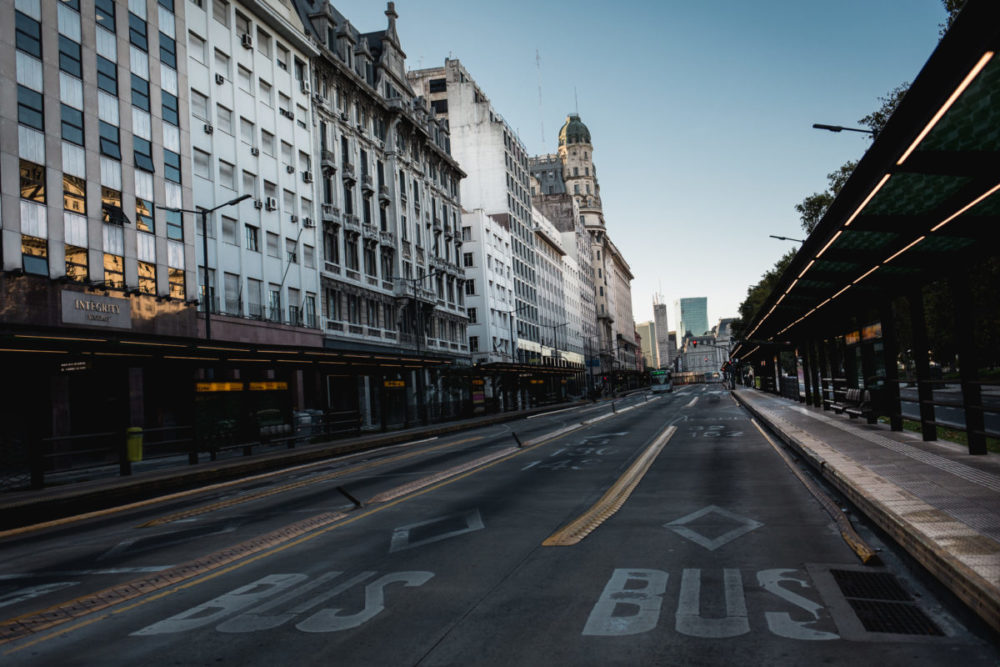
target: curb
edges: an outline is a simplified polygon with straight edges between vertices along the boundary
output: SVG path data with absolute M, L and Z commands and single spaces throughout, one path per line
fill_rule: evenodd
M 797 453 L 870 519 L 874 522 L 926 569 L 994 630 L 1000 631 L 1000 590 L 935 542 L 919 532 L 901 516 L 876 498 L 870 496 L 865 490 L 829 463 L 807 445 L 778 426 L 747 401 L 742 400 L 733 390 L 733 398 L 764 424 L 783 442 Z M 900 492 L 909 494 L 900 488 Z

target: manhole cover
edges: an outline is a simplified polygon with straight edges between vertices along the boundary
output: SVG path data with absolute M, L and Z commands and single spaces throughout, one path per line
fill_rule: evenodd
M 911 596 L 903 590 L 894 576 L 884 572 L 861 572 L 849 570 L 838 570 L 832 569 L 830 571 L 845 597 L 908 602 L 912 600 Z
M 883 572 L 867 572 L 831 569 L 830 573 L 865 630 L 869 632 L 911 635 L 944 636 L 943 632 L 914 602 L 912 598 L 902 587 L 893 575 Z

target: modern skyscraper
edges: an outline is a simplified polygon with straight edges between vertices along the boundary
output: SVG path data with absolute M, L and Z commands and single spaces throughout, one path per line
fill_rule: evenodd
M 668 321 L 666 304 L 660 302 L 660 297 L 655 297 L 653 306 L 655 329 L 655 341 L 654 345 L 656 352 L 658 368 L 669 368 L 672 359 L 670 351 Z
M 680 298 L 675 303 L 678 325 L 678 337 L 682 339 L 688 336 L 698 336 L 703 335 L 709 331 L 707 312 L 707 297 Z

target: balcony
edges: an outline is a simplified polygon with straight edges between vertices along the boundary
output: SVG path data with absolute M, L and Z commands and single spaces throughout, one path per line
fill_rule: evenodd
M 370 240 L 377 241 L 379 238 L 379 231 L 374 225 L 366 223 L 362 225 L 362 235 L 366 240 Z
M 344 181 L 348 183 L 353 185 L 356 181 L 354 166 L 349 162 L 344 162 L 342 166 L 342 177 Z
M 439 231 L 443 231 L 442 222 L 440 216 L 436 215 L 433 218 L 433 227 Z
M 354 232 L 360 234 L 361 232 L 361 224 L 357 215 L 351 214 L 346 214 L 343 219 L 345 231 Z
M 362 183 L 362 190 L 365 192 L 371 193 L 374 191 L 374 187 L 372 175 L 368 173 L 362 173 L 361 179 Z
M 389 190 L 387 185 L 381 184 L 379 187 L 379 200 L 386 203 L 390 201 Z
M 339 222 L 340 216 L 340 209 L 332 204 L 324 203 L 321 206 L 322 221 L 334 223 Z
M 323 150 L 321 153 L 321 167 L 323 171 L 328 173 L 336 171 L 337 167 L 334 152 L 327 150 Z
M 379 231 L 379 242 L 384 245 L 393 246 L 395 245 L 395 237 L 393 233 L 388 231 Z

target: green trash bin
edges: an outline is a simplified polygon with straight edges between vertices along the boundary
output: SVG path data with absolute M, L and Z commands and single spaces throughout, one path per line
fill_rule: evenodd
M 127 448 L 127 457 L 129 462 L 138 462 L 143 460 L 143 429 L 140 427 L 129 427 L 127 430 L 127 438 L 126 442 Z

